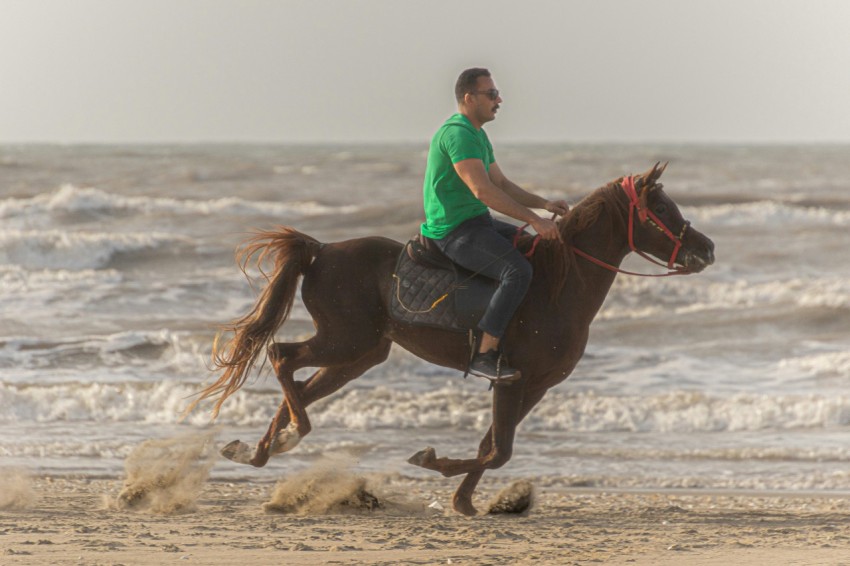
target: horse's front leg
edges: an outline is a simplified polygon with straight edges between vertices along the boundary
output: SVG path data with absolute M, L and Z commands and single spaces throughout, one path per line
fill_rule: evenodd
M 467 516 L 475 516 L 478 512 L 471 501 L 476 488 L 483 475 L 484 470 L 469 472 L 458 487 L 453 496 L 452 505 L 454 510 Z M 542 398 L 545 392 L 545 388 L 534 391 L 525 391 L 522 397 L 522 407 L 517 421 L 517 425 Z M 479 458 L 491 451 L 493 437 L 492 426 L 482 440 L 479 447 Z
M 477 458 L 465 459 L 438 458 L 434 449 L 429 447 L 411 457 L 408 462 L 438 472 L 447 477 L 463 474 L 480 473 L 487 469 L 496 469 L 507 463 L 511 457 L 516 428 L 521 414 L 524 381 L 520 380 L 514 383 L 498 384 L 494 387 L 493 402 L 493 423 L 489 432 L 492 442 L 482 441 Z
M 452 506 L 455 511 L 466 516 L 474 516 L 478 513 L 472 501 L 472 497 L 477 486 L 485 471 L 481 470 L 479 471 L 471 472 L 466 475 L 460 485 L 455 492 L 452 499 Z M 491 436 L 488 434 L 482 442 L 482 447 L 486 444 L 489 446 Z

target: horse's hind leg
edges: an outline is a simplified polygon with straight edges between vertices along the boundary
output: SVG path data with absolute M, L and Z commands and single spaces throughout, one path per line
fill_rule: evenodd
M 292 449 L 302 437 L 310 431 L 310 424 L 294 382 L 293 375 L 296 370 L 306 365 L 311 356 L 309 341 L 294 343 L 273 343 L 268 350 L 268 356 L 275 370 L 277 378 L 284 392 L 284 397 L 276 412 L 266 433 L 253 451 L 249 445 L 238 440 L 229 443 L 221 450 L 221 454 L 232 461 L 262 467 L 268 460 L 270 453 L 274 448 L 278 434 L 283 426 L 284 417 L 288 418 L 288 422 L 295 425 L 292 436 L 298 435 L 297 440 L 285 449 Z
M 293 344 L 283 343 L 274 343 L 269 348 L 269 358 L 276 372 L 276 377 L 281 385 L 284 397 L 266 433 L 259 443 L 251 463 L 256 466 L 264 465 L 271 454 L 283 453 L 294 448 L 312 429 L 306 409 L 293 377 L 296 368 L 304 367 L 304 361 L 310 357 L 309 347 L 304 343 Z M 288 424 L 283 424 L 288 418 Z M 290 364 L 289 358 L 293 358 Z
M 313 374 L 306 382 L 296 383 L 292 378 L 292 373 L 288 372 L 282 377 L 278 375 L 285 393 L 285 402 L 288 408 L 289 423 L 284 425 L 286 414 L 278 411 L 280 416 L 271 425 L 269 430 L 272 436 L 271 454 L 278 454 L 287 452 L 296 446 L 300 440 L 310 432 L 311 426 L 306 411 L 306 406 L 336 391 L 352 380 L 360 376 L 372 367 L 386 361 L 391 345 L 391 341 L 382 339 L 377 346 L 353 363 L 322 368 Z
M 309 341 L 301 343 L 275 343 L 270 348 L 270 355 L 285 395 L 266 433 L 253 451 L 248 445 L 240 441 L 233 441 L 222 449 L 222 454 L 231 460 L 260 467 L 266 464 L 270 456 L 291 450 L 311 429 L 305 408 L 310 404 L 334 392 L 372 367 L 386 360 L 392 342 L 383 338 L 357 359 L 322 368 L 316 372 L 305 382 L 296 382 L 293 378 L 294 372 L 302 367 L 324 365 L 326 357 L 313 354 L 315 343 L 311 345 Z
M 372 367 L 386 361 L 391 345 L 391 340 L 381 340 L 376 347 L 352 363 L 326 367 L 317 371 L 305 382 L 293 382 L 291 373 L 288 374 L 288 383 L 283 385 L 285 390 L 288 413 L 282 413 L 269 429 L 273 439 L 270 451 L 273 455 L 291 450 L 311 429 L 306 411 L 306 406 L 338 390 L 352 380 L 360 376 Z M 289 423 L 284 424 L 288 415 Z
M 297 383 L 301 388 L 301 395 L 306 404 L 310 404 L 335 392 L 354 379 L 360 376 L 371 368 L 384 362 L 388 357 L 392 343 L 389 339 L 381 339 L 375 347 L 360 357 L 354 363 L 323 368 L 313 374 L 309 379 L 302 383 Z

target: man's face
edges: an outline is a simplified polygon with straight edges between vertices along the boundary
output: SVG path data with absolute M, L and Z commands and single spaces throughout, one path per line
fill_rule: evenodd
M 500 104 L 503 101 L 499 95 L 492 77 L 478 77 L 475 91 L 472 93 L 473 101 L 473 112 L 477 120 L 482 124 L 494 120 Z

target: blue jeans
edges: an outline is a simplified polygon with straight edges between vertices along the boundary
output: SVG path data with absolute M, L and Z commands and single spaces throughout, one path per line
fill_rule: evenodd
M 517 230 L 515 226 L 492 218 L 488 213 L 464 222 L 442 239 L 433 240 L 439 249 L 454 262 L 468 270 L 499 281 L 499 285 L 489 304 L 487 310 L 479 323 L 479 329 L 497 338 L 501 338 L 516 310 L 522 301 L 530 285 L 533 272 L 531 264 L 521 253 L 514 248 L 512 242 Z

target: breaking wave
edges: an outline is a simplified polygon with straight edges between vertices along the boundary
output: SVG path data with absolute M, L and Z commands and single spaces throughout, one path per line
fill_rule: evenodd
M 521 425 L 524 431 L 679 433 L 825 429 L 850 425 L 850 396 L 741 394 L 722 396 L 680 390 L 651 396 L 611 396 L 588 392 L 576 393 L 550 392 Z M 157 382 L 16 384 L 0 384 L 0 405 L 8 408 L 0 417 L 0 422 L 69 422 L 73 421 L 114 422 L 178 423 L 191 396 L 201 388 L 196 384 L 165 380 Z M 322 428 L 333 427 L 367 431 L 385 429 L 461 429 L 486 430 L 491 421 L 490 395 L 465 393 L 456 387 L 447 386 L 425 393 L 396 391 L 381 387 L 351 390 L 310 407 L 313 425 Z M 271 386 L 267 389 L 245 389 L 229 400 L 221 414 L 219 423 L 262 427 L 267 424 L 280 400 L 280 391 Z M 201 408 L 187 418 L 189 423 L 206 424 L 210 415 Z
M 61 230 L 13 230 L 0 230 L 0 264 L 12 264 L 31 269 L 77 270 L 107 268 L 118 255 L 137 254 L 160 250 L 176 251 L 191 249 L 193 245 L 191 239 L 181 236 L 163 233 L 118 233 L 72 232 Z
M 13 198 L 0 200 L 0 218 L 9 219 L 14 222 L 17 217 L 30 224 L 63 214 L 95 213 L 101 215 L 181 215 L 218 216 L 225 215 L 238 217 L 248 215 L 264 215 L 280 218 L 354 212 L 360 208 L 355 205 L 333 206 L 314 201 L 282 202 L 264 202 L 247 200 L 237 197 L 231 197 L 203 200 L 178 199 L 169 197 L 129 196 L 114 194 L 95 188 L 81 188 L 71 185 L 64 185 L 54 192 L 40 194 L 30 198 Z

